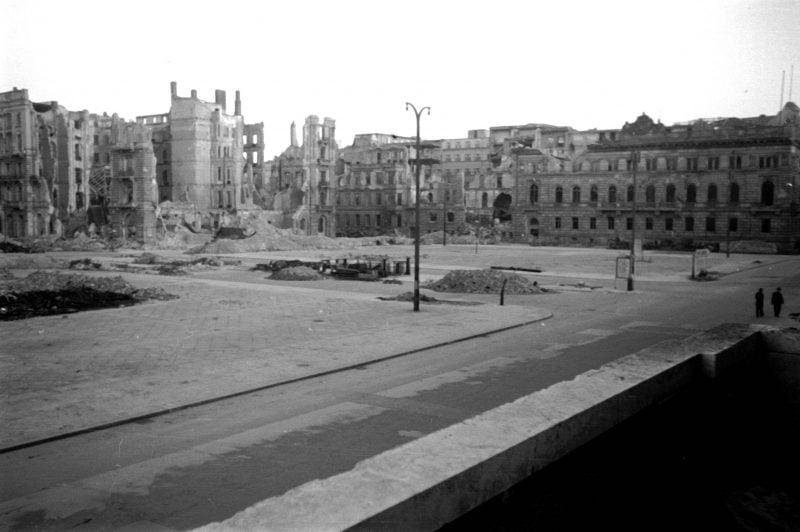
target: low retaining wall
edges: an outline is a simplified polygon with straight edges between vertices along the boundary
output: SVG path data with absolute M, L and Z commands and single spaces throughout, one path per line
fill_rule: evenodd
M 263 501 L 221 523 L 209 524 L 201 530 L 288 530 L 397 529 L 430 530 L 438 528 L 497 496 L 541 469 L 642 411 L 705 379 L 717 377 L 744 363 L 752 356 L 766 353 L 769 335 L 746 325 L 724 325 L 680 341 L 668 341 L 535 393 L 361 462 L 350 471 L 325 479 L 309 482 L 280 496 Z M 798 363 L 796 356 L 789 365 Z

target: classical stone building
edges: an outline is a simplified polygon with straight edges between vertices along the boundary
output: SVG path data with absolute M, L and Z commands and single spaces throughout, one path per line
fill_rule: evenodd
M 776 116 L 701 120 L 670 126 L 655 122 L 644 114 L 618 131 L 578 132 L 589 145 L 572 151 L 566 139 L 566 160 L 531 146 L 507 145 L 502 157 L 517 163 L 513 170 L 517 199 L 511 213 L 512 240 L 540 244 L 623 245 L 632 238 L 641 239 L 645 246 L 694 248 L 701 245 L 741 247 L 748 241 L 766 242 L 783 252 L 798 251 L 800 232 L 798 177 L 800 170 L 800 120 L 797 105 L 789 102 Z
M 104 227 L 124 235 L 132 234 L 142 241 L 153 237 L 152 197 L 149 190 L 154 174 L 150 138 L 141 131 L 133 133 L 133 124 L 114 116 L 92 114 L 87 111 L 72 112 L 55 102 L 33 102 L 29 98 L 27 89 L 15 89 L 0 94 L 0 212 L 0 231 L 10 237 L 22 238 L 50 235 L 60 236 L 63 232 L 88 231 L 93 223 L 98 232 Z M 114 155 L 126 160 L 123 173 L 114 174 Z M 139 208 L 134 212 L 119 202 L 130 197 Z M 144 207 L 143 201 L 149 202 L 151 207 Z M 128 156 L 137 153 L 135 159 Z
M 271 196 L 271 209 L 283 214 L 282 226 L 307 234 L 336 235 L 335 206 L 336 183 L 333 179 L 337 156 L 337 147 L 335 139 L 335 120 L 326 117 L 321 123 L 317 115 L 310 115 L 306 119 L 303 129 L 303 146 L 298 144 L 295 124 L 291 123 L 290 136 L 290 144 L 282 154 L 274 158 L 269 165 L 270 176 L 267 188 L 267 196 Z
M 194 209 L 214 215 L 221 215 L 226 212 L 253 208 L 254 180 L 255 171 L 245 171 L 244 144 L 246 127 L 241 111 L 240 94 L 236 91 L 233 114 L 227 113 L 226 91 L 216 90 L 214 102 L 198 99 L 196 90 L 192 90 L 189 97 L 178 96 L 177 82 L 171 82 L 171 105 L 168 113 L 136 117 L 137 122 L 151 129 L 157 164 L 159 201 L 169 201 L 192 205 Z M 251 162 L 253 154 L 263 153 L 263 135 L 261 140 L 249 145 L 248 152 Z M 248 129 L 251 141 L 254 126 Z

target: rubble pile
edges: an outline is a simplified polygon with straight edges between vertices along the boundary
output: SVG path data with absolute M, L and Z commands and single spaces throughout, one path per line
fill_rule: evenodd
M 325 277 L 316 270 L 307 266 L 292 266 L 273 271 L 269 278 L 269 279 L 285 281 L 312 281 L 325 279 Z
M 439 292 L 478 293 L 500 293 L 505 281 L 505 294 L 536 294 L 544 292 L 536 283 L 518 274 L 489 269 L 482 270 L 453 270 L 439 280 L 428 283 L 423 287 Z
M 128 306 L 151 299 L 166 300 L 178 298 L 160 288 L 137 289 L 120 277 L 93 277 L 77 274 L 70 274 L 36 271 L 24 278 L 0 281 L 0 320 L 15 320 L 38 316 L 69 313 L 100 308 Z

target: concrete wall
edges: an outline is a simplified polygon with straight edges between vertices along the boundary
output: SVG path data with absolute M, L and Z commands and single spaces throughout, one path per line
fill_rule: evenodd
M 353 470 L 324 480 L 313 481 L 277 497 L 266 500 L 221 523 L 208 525 L 202 530 L 259 529 L 282 530 L 400 529 L 427 530 L 439 528 L 489 500 L 641 412 L 690 387 L 705 384 L 768 352 L 765 337 L 772 334 L 774 343 L 783 337 L 744 325 L 725 325 L 680 341 L 668 341 L 523 398 L 359 463 Z M 800 343 L 796 336 L 782 347 L 788 359 L 777 362 L 788 384 L 797 384 L 799 372 L 791 373 L 800 366 Z

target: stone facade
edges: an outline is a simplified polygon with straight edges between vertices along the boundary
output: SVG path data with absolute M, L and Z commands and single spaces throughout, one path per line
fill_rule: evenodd
M 701 120 L 667 127 L 643 115 L 617 132 L 580 132 L 590 144 L 568 151 L 566 159 L 555 164 L 552 154 L 526 147 L 507 146 L 502 156 L 519 160 L 515 177 L 517 191 L 511 221 L 514 241 L 527 241 L 533 244 L 625 245 L 632 238 L 641 240 L 645 246 L 690 248 L 703 245 L 726 247 L 753 240 L 772 243 L 782 252 L 797 251 L 800 226 L 798 215 L 798 155 L 800 151 L 798 107 L 790 102 L 777 116 L 740 119 Z
M 336 205 L 336 217 L 339 236 L 369 236 L 394 232 L 412 236 L 415 232 L 416 178 L 414 163 L 416 159 L 416 141 L 387 134 L 361 134 L 356 136 L 352 145 L 340 150 L 336 173 L 337 188 Z M 441 157 L 441 143 L 424 141 L 420 145 L 420 229 L 422 233 L 442 230 L 445 223 L 455 224 L 463 221 L 463 182 L 454 175 L 449 181 L 443 177 L 439 164 Z

